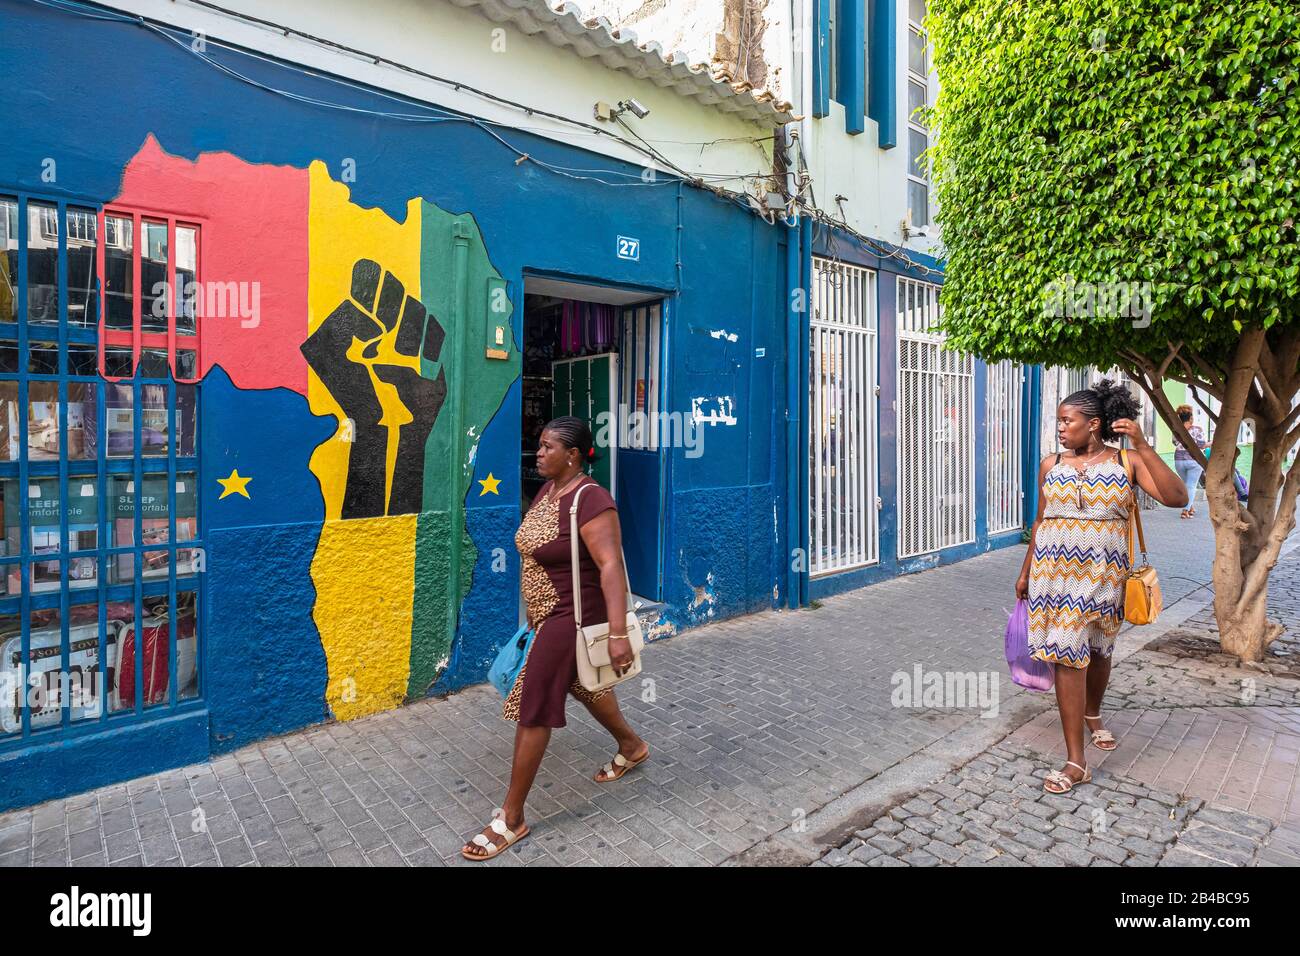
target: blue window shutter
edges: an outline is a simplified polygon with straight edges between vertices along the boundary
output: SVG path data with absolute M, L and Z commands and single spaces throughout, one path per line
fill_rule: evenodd
M 830 5 L 838 0 L 812 0 L 814 39 L 812 46 L 813 59 L 812 68 L 813 79 L 812 86 L 812 115 L 818 118 L 825 117 L 829 112 L 830 90 L 830 52 L 829 48 L 830 18 Z
M 869 30 L 870 62 L 868 115 L 878 124 L 879 146 L 882 150 L 897 146 L 897 36 L 896 0 L 867 0 L 869 7 Z
M 864 110 L 865 66 L 865 12 L 866 0 L 839 0 L 839 12 L 836 28 L 838 70 L 837 85 L 838 98 L 844 107 L 846 133 L 859 134 L 865 130 Z

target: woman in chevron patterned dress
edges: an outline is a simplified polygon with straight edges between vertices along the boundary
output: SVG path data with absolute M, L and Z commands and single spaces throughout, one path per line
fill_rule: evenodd
M 1063 451 L 1046 457 L 1040 467 L 1039 511 L 1016 590 L 1029 604 L 1029 644 L 1034 658 L 1056 665 L 1055 687 L 1067 751 L 1067 767 L 1048 773 L 1043 788 L 1058 794 L 1092 778 L 1085 757 L 1085 728 L 1090 732 L 1093 745 L 1108 752 L 1118 745 L 1113 735 L 1102 726 L 1101 706 L 1110 673 L 1110 656 L 1123 619 L 1124 586 L 1129 568 L 1128 520 L 1135 503 L 1134 482 L 1167 507 L 1184 507 L 1187 498 L 1185 485 L 1152 449 L 1134 420 L 1139 407 L 1125 388 L 1106 380 L 1066 398 L 1058 408 L 1057 431 Z M 1132 448 L 1121 457 L 1119 450 L 1105 443 L 1128 437 Z

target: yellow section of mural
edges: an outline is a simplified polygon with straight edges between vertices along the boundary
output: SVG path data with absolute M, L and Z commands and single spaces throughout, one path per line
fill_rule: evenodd
M 324 163 L 317 161 L 310 166 L 308 336 L 315 331 L 322 321 L 350 296 L 354 265 L 364 258 L 378 263 L 401 282 L 408 297 L 420 298 L 421 217 L 419 200 L 409 201 L 406 220 L 399 224 L 380 209 L 365 209 L 350 203 L 350 188 L 331 179 Z M 340 518 L 346 483 L 348 459 L 354 426 L 314 371 L 308 370 L 308 401 L 312 413 L 333 416 L 340 422 L 335 437 L 321 444 L 313 454 L 309 466 L 321 483 L 326 521 Z M 346 356 L 366 366 L 384 414 L 380 423 L 389 429 L 386 469 L 388 480 L 385 501 L 391 491 L 391 479 L 396 458 L 399 427 L 412 419 L 400 401 L 395 387 L 376 378 L 374 364 L 405 364 L 419 370 L 419 356 L 401 357 L 393 348 L 396 328 L 381 338 L 376 354 L 368 358 L 361 356 L 362 344 L 355 339 Z
M 416 514 L 325 522 L 311 567 L 317 595 L 313 617 L 324 641 L 329 673 L 326 697 L 334 717 L 349 720 L 396 707 L 403 702 L 407 689 L 414 596 Z
M 409 676 L 414 594 L 416 515 L 341 519 L 354 426 L 314 371 L 308 371 L 308 402 L 312 413 L 336 417 L 339 430 L 313 452 L 308 466 L 319 481 L 325 505 L 325 518 L 311 571 L 317 594 L 313 615 L 320 633 L 328 665 L 327 701 L 335 717 L 344 721 L 391 708 L 404 701 Z M 308 336 L 351 295 L 354 264 L 365 258 L 374 261 L 400 281 L 409 297 L 420 297 L 420 201 L 410 201 L 405 222 L 397 222 L 381 210 L 352 205 L 348 187 L 331 179 L 323 162 L 313 162 L 310 170 Z M 390 494 L 400 426 L 412 419 L 393 386 L 376 378 L 375 363 L 419 365 L 419 358 L 398 356 L 393 347 L 394 331 L 384 334 L 370 357 L 362 356 L 363 343 L 354 338 L 346 357 L 366 366 L 382 410 L 381 425 L 387 427 L 385 502 Z

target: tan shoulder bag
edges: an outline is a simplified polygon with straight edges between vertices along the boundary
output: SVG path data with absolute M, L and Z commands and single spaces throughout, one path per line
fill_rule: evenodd
M 1129 464 L 1126 450 L 1121 449 L 1120 454 L 1133 494 L 1133 501 L 1128 530 L 1128 544 L 1130 567 L 1125 584 L 1124 607 L 1125 620 L 1134 625 L 1143 625 L 1155 623 L 1163 607 L 1162 596 L 1155 568 L 1149 565 L 1140 514 L 1140 505 L 1134 471 Z M 1142 558 L 1142 565 L 1134 566 L 1134 530 Z
M 570 510 L 571 552 L 574 614 L 577 626 L 576 645 L 579 683 L 588 691 L 600 691 L 638 675 L 642 670 L 641 654 L 644 642 L 640 621 L 632 609 L 630 582 L 627 576 L 626 563 L 623 559 L 627 592 L 626 636 L 631 646 L 633 661 L 629 669 L 621 676 L 616 673 L 610 662 L 609 640 L 609 623 L 600 623 L 583 627 L 582 620 L 581 585 L 579 562 L 579 531 L 577 519 L 580 496 L 588 485 L 584 484 L 574 495 Z

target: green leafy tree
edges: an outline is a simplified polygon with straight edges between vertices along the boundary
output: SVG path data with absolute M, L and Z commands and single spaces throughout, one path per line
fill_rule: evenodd
M 1226 0 L 1216 4 L 1153 0 L 931 0 L 928 24 L 941 89 L 930 119 L 938 131 L 932 153 L 947 265 L 944 324 L 951 344 L 984 357 L 1077 367 L 1118 365 L 1147 392 L 1164 421 L 1195 459 L 1205 462 L 1162 390 L 1166 380 L 1190 385 L 1217 425 L 1205 476 L 1217 546 L 1213 566 L 1216 614 L 1224 650 L 1257 661 L 1282 628 L 1267 619 L 1267 579 L 1294 524 L 1300 467 L 1284 473 L 1284 458 L 1300 439 L 1300 247 L 1296 209 L 1300 123 L 1297 114 L 1300 6 L 1295 0 Z M 1249 502 L 1239 505 L 1232 481 L 1239 425 L 1249 419 L 1256 427 Z

